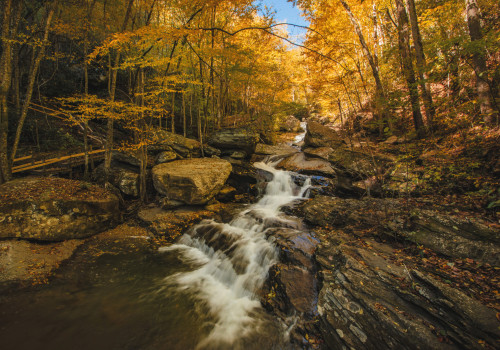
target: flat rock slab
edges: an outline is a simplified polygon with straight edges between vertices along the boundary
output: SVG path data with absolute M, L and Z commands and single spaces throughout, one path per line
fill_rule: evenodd
M 297 148 L 291 146 L 283 145 L 269 145 L 260 143 L 256 145 L 255 153 L 257 154 L 266 155 L 277 156 L 281 156 L 285 157 L 300 152 Z
M 155 189 L 161 194 L 167 196 L 168 199 L 182 202 L 188 204 L 204 204 L 211 200 L 222 188 L 230 174 L 232 169 L 231 164 L 224 160 L 216 158 L 201 158 L 199 159 L 179 160 L 158 165 L 152 169 L 153 181 Z
M 330 177 L 334 177 L 336 174 L 336 172 L 329 162 L 321 159 L 315 158 L 311 159 L 307 159 L 304 153 L 298 153 L 286 158 L 280 162 L 277 166 L 279 168 L 304 174 L 316 175 L 320 175 Z
M 174 210 L 166 210 L 157 207 L 141 209 L 138 213 L 138 217 L 142 224 L 146 225 L 155 235 L 166 237 L 171 242 L 175 240 L 175 239 L 189 228 L 204 219 L 212 218 L 217 215 L 214 211 L 206 209 L 202 207 L 196 208 L 181 208 Z
M 0 284 L 5 284 L 22 282 L 26 282 L 32 284 L 38 284 L 46 282 L 48 277 L 62 262 L 70 257 L 78 246 L 83 243 L 83 240 L 71 240 L 48 244 L 43 244 L 20 240 L 9 240 L 0 242 Z
M 120 219 L 119 200 L 115 195 L 100 187 L 84 182 L 59 178 L 31 177 L 11 181 L 0 186 L 0 238 L 20 238 L 44 241 L 59 241 L 87 237 L 106 230 Z
M 311 157 L 320 158 L 326 160 L 328 160 L 330 154 L 334 152 L 334 150 L 330 147 L 320 147 L 318 148 L 308 148 L 304 149 L 304 153 L 308 156 Z

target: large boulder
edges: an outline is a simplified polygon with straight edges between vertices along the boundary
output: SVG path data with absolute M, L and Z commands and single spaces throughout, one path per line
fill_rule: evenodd
M 58 241 L 70 239 L 87 237 L 106 230 L 120 219 L 119 204 L 119 199 L 108 191 L 97 186 L 84 182 L 58 178 L 30 177 L 11 181 L 0 186 L 0 238 L 20 238 L 44 241 Z
M 334 147 L 342 144 L 344 142 L 339 135 L 332 129 L 321 124 L 317 122 L 310 121 L 307 125 L 307 129 L 304 140 L 306 147 Z
M 290 115 L 285 117 L 280 121 L 279 125 L 279 129 L 280 131 L 289 132 L 293 132 L 297 133 L 302 131 L 302 128 L 300 124 L 300 121 L 292 115 Z
M 336 172 L 329 162 L 319 158 L 307 159 L 304 153 L 296 153 L 284 159 L 278 163 L 277 167 L 283 169 L 290 171 L 297 172 L 303 174 L 318 175 L 330 177 L 334 177 L 336 174 Z
M 201 157 L 202 153 L 202 145 L 196 140 L 188 138 L 163 130 L 158 130 L 151 137 L 151 143 L 148 147 L 148 151 L 153 153 L 167 151 L 173 151 L 183 158 L 192 158 Z M 209 146 L 204 145 L 203 150 L 205 155 L 220 155 L 220 151 Z
M 126 164 L 118 162 L 112 161 L 110 171 L 107 181 L 120 190 L 120 192 L 126 195 L 137 197 L 139 196 L 139 169 L 133 166 Z M 104 168 L 104 164 L 101 164 L 94 170 L 93 177 L 97 182 L 103 183 L 106 179 Z
M 179 160 L 158 165 L 152 169 L 153 181 L 156 190 L 161 194 L 172 200 L 180 201 L 187 204 L 204 204 L 211 200 L 222 188 L 231 172 L 232 168 L 230 163 L 224 160 L 216 158 L 198 158 L 200 159 Z
M 237 150 L 241 150 L 245 151 L 248 155 L 254 153 L 255 147 L 259 140 L 259 135 L 255 132 L 251 130 L 244 128 L 232 128 L 228 129 L 223 129 L 218 131 L 212 136 L 208 142 L 213 147 L 223 150 L 228 150 L 232 151 Z

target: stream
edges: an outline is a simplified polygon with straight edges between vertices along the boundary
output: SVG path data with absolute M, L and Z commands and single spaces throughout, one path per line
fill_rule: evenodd
M 273 179 L 267 184 L 264 195 L 256 202 L 238 214 L 228 224 L 205 220 L 189 229 L 176 243 L 146 254 L 140 250 L 104 255 L 91 263 L 83 259 L 72 261 L 61 268 L 58 277 L 49 284 L 0 297 L 0 338 L 4 349 L 281 349 L 290 347 L 287 336 L 291 327 L 262 309 L 258 292 L 267 278 L 268 270 L 279 259 L 276 247 L 266 239 L 266 228 L 286 226 L 292 218 L 280 213 L 280 207 L 303 197 L 310 185 L 310 178 L 301 186 L 295 185 L 289 172 L 275 169 L 272 162 L 253 164 L 258 168 L 273 174 Z

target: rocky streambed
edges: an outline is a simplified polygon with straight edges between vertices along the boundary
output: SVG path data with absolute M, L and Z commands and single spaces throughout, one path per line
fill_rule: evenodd
M 118 189 L 99 194 L 113 204 L 97 203 L 93 195 L 102 190 L 78 183 L 64 183 L 64 196 L 58 196 L 57 186 L 27 181 L 30 196 L 15 198 L 15 190 L 2 189 L 0 193 L 10 204 L 1 206 L 4 240 L 0 242 L 2 288 L 0 337 L 10 349 L 28 349 L 42 343 L 51 348 L 111 348 L 172 349 L 206 348 L 279 349 L 285 348 L 340 349 L 428 349 L 497 348 L 500 337 L 498 314 L 498 286 L 499 234 L 496 225 L 423 199 L 401 195 L 412 183 L 409 176 L 401 177 L 391 155 L 377 152 L 362 142 L 342 139 L 335 131 L 312 121 L 299 147 L 257 144 L 258 137 L 243 130 L 225 131 L 213 139 L 214 149 L 207 149 L 221 158 L 201 158 L 201 145 L 178 137 L 157 143 L 150 185 L 159 193 L 155 203 L 127 216 L 126 222 L 110 230 L 106 230 L 120 221 L 119 196 L 135 196 L 138 187 L 133 155 L 117 157 L 123 169 L 115 176 L 113 185 Z M 62 235 L 64 241 L 51 243 L 52 231 Z M 272 165 L 251 165 L 264 159 Z

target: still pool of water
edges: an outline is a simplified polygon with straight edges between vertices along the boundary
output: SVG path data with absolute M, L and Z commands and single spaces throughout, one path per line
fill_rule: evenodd
M 165 279 L 182 271 L 188 272 L 196 267 L 179 260 L 174 251 L 164 253 L 104 255 L 86 264 L 79 262 L 78 267 L 72 265 L 62 269 L 62 276 L 50 284 L 33 289 L 0 296 L 0 348 L 8 350 L 23 349 L 195 349 L 210 332 L 217 321 L 210 313 L 207 305 L 189 291 L 181 291 L 173 284 L 165 283 Z M 281 326 L 262 310 L 257 309 L 254 318 L 260 322 L 258 330 L 233 344 L 213 343 L 204 344 L 202 348 L 231 349 L 235 348 L 254 349 L 285 348 L 280 337 Z

